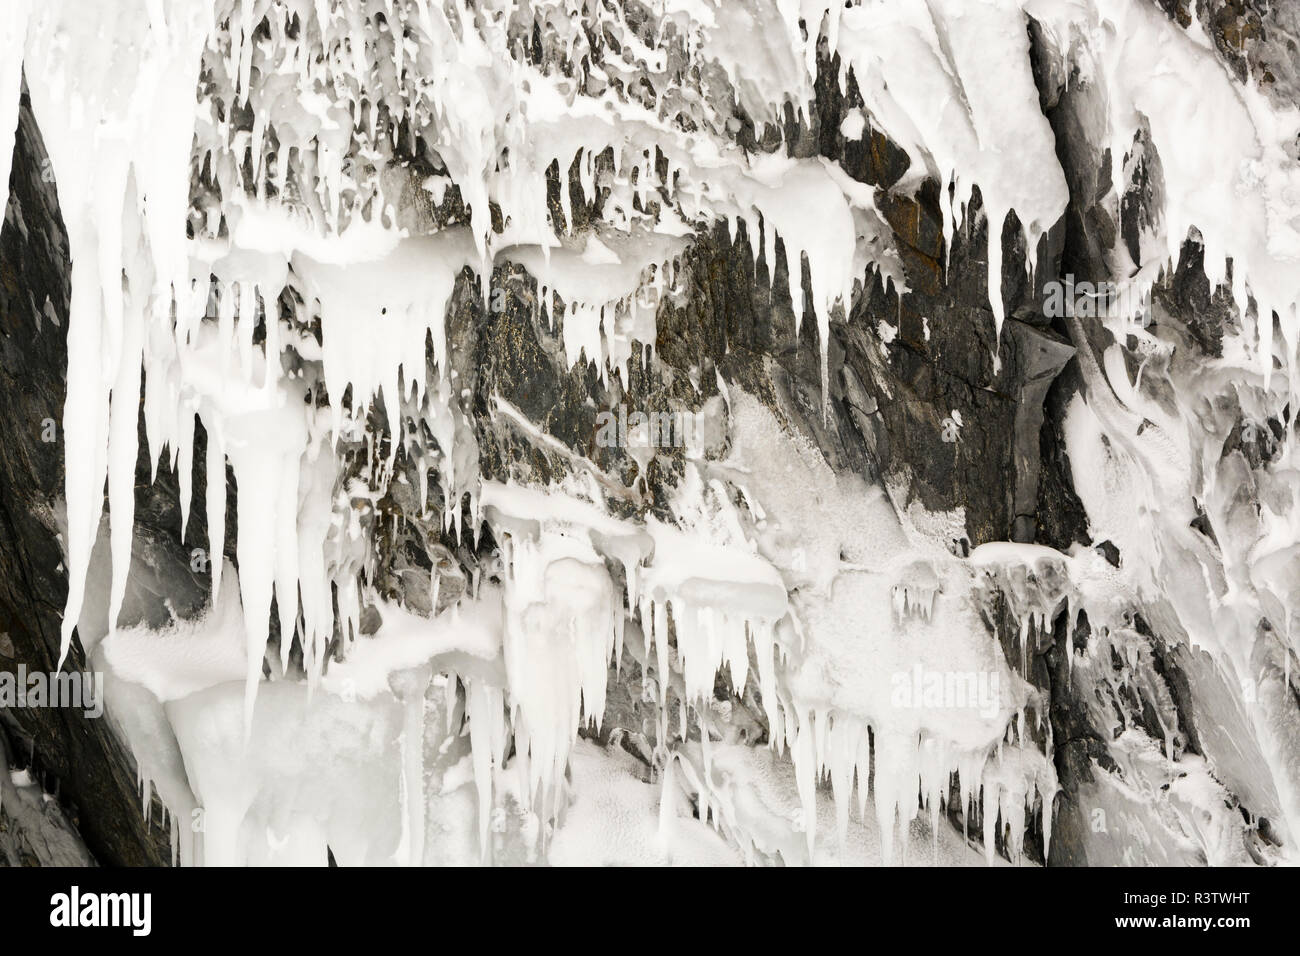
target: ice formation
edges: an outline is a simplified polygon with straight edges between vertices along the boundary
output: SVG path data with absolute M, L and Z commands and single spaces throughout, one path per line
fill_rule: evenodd
M 1300 171 L 1292 151 L 1300 119 L 1223 74 L 1205 41 L 1137 0 L 743 0 L 658 0 L 626 5 L 555 0 L 8 0 L 0 11 L 0 183 L 7 183 L 21 66 L 52 164 L 73 260 L 65 432 L 68 594 L 62 649 L 78 634 L 114 678 L 124 734 L 178 827 L 184 862 L 424 862 L 454 858 L 583 860 L 617 842 L 631 860 L 663 862 L 925 858 L 911 825 L 921 817 L 947 860 L 973 855 L 939 818 L 952 807 L 980 823 L 984 857 L 1020 860 L 1028 828 L 1050 847 L 1056 778 L 1043 700 L 999 642 L 987 608 L 1006 607 L 1024 649 L 1065 609 L 1120 648 L 1143 606 L 1242 679 L 1257 679 L 1264 706 L 1246 718 L 1275 783 L 1278 825 L 1300 835 L 1300 767 L 1293 706 L 1287 711 L 1300 506 L 1290 427 L 1266 467 L 1216 453 L 1232 413 L 1214 397 L 1228 389 L 1263 422 L 1295 399 L 1300 289 Z M 681 255 L 716 224 L 745 239 L 773 285 L 783 272 L 796 325 L 811 315 L 826 390 L 829 330 L 876 281 L 898 296 L 908 288 L 879 205 L 883 195 L 826 159 L 738 145 L 730 106 L 774 130 L 810 109 L 821 46 L 863 98 L 839 129 L 853 141 L 879 129 L 908 155 L 899 194 L 939 182 L 945 251 L 968 218 L 976 186 L 989 227 L 988 302 L 1002 332 L 1002 224 L 1014 213 L 1034 271 L 1040 239 L 1061 219 L 1070 197 L 1031 70 L 1027 18 L 1041 24 L 1072 81 L 1099 89 L 1114 184 L 1139 133 L 1161 158 L 1163 219 L 1142 237 L 1142 259 L 1120 270 L 1143 301 L 1196 229 L 1212 285 L 1229 280 L 1243 322 L 1209 372 L 1164 363 L 1173 394 L 1153 392 L 1159 359 L 1134 381 L 1118 346 L 1083 363 L 1087 388 L 1069 412 L 1069 456 L 1093 532 L 1125 553 L 1122 573 L 1094 553 L 995 542 L 957 556 L 882 485 L 832 468 L 816 447 L 737 383 L 725 388 L 724 454 L 688 449 L 667 515 L 572 450 L 573 475 L 533 486 L 482 478 L 446 319 L 458 290 L 493 309 L 494 274 L 520 266 L 534 279 L 536 320 L 561 329 L 565 360 L 627 385 L 633 356 L 653 346 L 659 306 L 681 296 Z M 212 609 L 165 632 L 117 628 L 131 573 L 138 398 L 153 468 L 177 468 L 186 516 L 196 464 L 205 476 Z M 488 531 L 500 547 L 495 580 L 475 580 L 449 609 L 423 616 L 376 597 L 366 533 L 400 452 L 418 455 L 421 514 L 433 480 L 445 529 L 465 543 Z M 636 666 L 655 719 L 652 784 L 612 780 L 584 736 L 602 727 L 611 667 Z M 722 673 L 734 699 L 757 687 L 772 754 L 742 745 L 713 692 Z M 984 695 L 955 702 L 931 674 L 981 676 Z M 236 572 L 226 560 L 227 469 L 237 485 Z M 1189 820 L 1217 785 L 1207 769 L 1178 796 Z M 642 811 L 612 838 L 602 800 Z M 96 538 L 108 534 L 111 572 L 92 589 Z M 1213 548 L 1187 528 L 1199 505 L 1217 532 Z M 519 412 L 499 402 L 491 411 L 544 445 Z M 1103 680 L 1097 647 L 1071 666 Z M 343 451 L 365 458 L 364 480 L 344 472 Z M 1262 509 L 1241 508 L 1241 484 L 1257 486 Z M 197 812 L 206 822 L 196 848 L 183 822 Z M 1117 341 L 1141 331 L 1124 315 L 1112 321 Z M 361 624 L 371 605 L 384 621 L 373 636 Z

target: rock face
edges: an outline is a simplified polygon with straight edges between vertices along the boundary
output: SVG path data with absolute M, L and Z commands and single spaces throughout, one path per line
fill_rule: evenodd
M 539 487 L 590 475 L 614 515 L 673 522 L 671 500 L 686 470 L 686 449 L 669 447 L 649 456 L 598 441 L 593 408 L 688 412 L 731 407 L 730 386 L 755 397 L 782 426 L 815 449 L 832 471 L 881 486 L 896 512 L 957 515 L 944 545 L 959 560 L 991 542 L 1012 542 L 1090 555 L 1114 567 L 1131 560 L 1112 539 L 1095 537 L 1067 448 L 1071 417 L 1112 337 L 1099 323 L 1076 330 L 1067 317 L 1044 315 L 1044 288 L 1067 275 L 1096 282 L 1111 280 L 1116 246 L 1140 247 L 1143 230 L 1160 217 L 1155 156 L 1135 142 L 1122 184 L 1111 183 L 1112 159 L 1096 136 L 1097 90 L 1061 75 L 1042 27 L 1029 20 L 1034 77 L 1071 195 L 1067 211 L 1030 251 L 1014 212 L 992 237 L 978 187 L 961 227 L 944 246 L 944 185 L 931 177 L 915 190 L 893 190 L 908 168 L 907 152 L 878 129 L 849 138 L 845 121 L 865 104 L 853 74 L 841 90 L 839 57 L 822 48 L 810 113 L 787 117 L 783 148 L 798 158 L 823 158 L 875 193 L 909 291 L 870 273 L 819 343 L 810 273 L 792 282 L 808 305 L 796 321 L 782 239 L 766 254 L 748 228 L 702 227 L 680 259 L 678 282 L 689 294 L 665 297 L 654 318 L 653 358 L 634 348 L 624 382 L 568 359 L 564 329 L 571 307 L 543 317 L 539 277 L 517 264 L 497 264 L 482 287 L 469 266 L 454 275 L 445 328 L 457 412 L 439 425 L 415 417 L 398 448 L 381 405 L 371 410 L 365 433 L 337 440 L 338 484 L 364 539 L 368 595 L 359 603 L 358 641 L 382 637 L 396 609 L 434 619 L 480 588 L 503 582 L 503 525 L 460 536 L 461 501 L 429 492 L 430 449 L 438 444 L 460 474 Z M 989 821 L 981 837 L 1009 857 L 1024 839 L 1029 857 L 1048 864 L 1204 863 L 1207 853 L 1170 834 L 1139 845 L 1115 823 L 1126 812 L 1175 835 L 1195 811 L 1160 792 L 1175 761 L 1217 782 L 1236 825 L 1214 818 L 1216 861 L 1273 863 L 1283 838 L 1274 823 L 1286 809 L 1236 695 L 1234 676 L 1192 643 L 1168 600 L 1153 600 L 1116 629 L 1061 600 L 1029 627 L 1004 596 L 990 599 L 986 621 L 1011 667 L 1036 694 L 1017 738 L 1048 757 L 1061 790 L 1018 834 Z M 70 265 L 68 243 L 36 120 L 24 99 L 0 253 L 0 417 L 11 431 L 0 447 L 0 669 L 56 672 L 67 581 L 60 538 L 64 470 L 62 428 Z M 0 710 L 0 742 L 64 808 L 86 849 L 60 838 L 7 851 L 3 827 L 31 828 L 30 820 L 0 815 L 0 859 L 47 863 L 87 856 L 109 865 L 167 865 L 185 818 L 170 821 L 157 795 L 143 813 L 136 764 L 109 702 L 109 720 L 94 720 L 69 707 Z M 180 479 L 173 461 L 152 474 L 141 415 L 131 582 L 119 628 L 156 628 L 201 617 L 210 600 L 207 515 L 196 506 L 181 537 Z M 1293 95 L 1299 64 L 1284 4 L 1158 2 L 1183 27 L 1198 19 L 1240 81 L 1256 76 L 1276 99 Z M 1240 324 L 1231 295 L 1205 278 L 1201 244 L 1189 239 L 1179 263 L 1154 285 L 1159 321 L 1176 331 L 1183 363 L 1220 356 L 1225 330 Z M 620 748 L 658 775 L 668 723 L 642 682 L 671 680 L 644 656 L 611 669 L 603 725 L 581 731 L 603 747 Z M 439 196 L 414 185 L 443 175 L 425 152 L 384 171 L 400 223 L 428 234 L 468 221 L 466 191 L 456 182 Z M 737 693 L 719 676 L 712 701 L 750 746 L 779 738 L 755 683 Z M 548 205 L 578 235 L 600 217 L 578 164 L 548 176 Z M 304 670 L 304 652 L 274 612 L 264 673 L 271 678 Z M 1238 424 L 1221 455 L 1263 467 L 1278 435 L 1245 435 Z M 239 493 L 234 471 L 227 476 L 225 559 L 238 567 Z M 1000 250 L 1001 335 L 989 299 L 989 242 Z M 956 833 L 980 823 L 959 796 L 945 810 Z M 1109 774 L 1149 800 L 1122 806 L 1106 783 Z M 335 621 L 330 664 L 346 661 L 347 621 Z M 378 450 L 389 453 L 392 474 L 372 497 Z M 452 682 L 453 713 L 464 717 L 472 692 Z M 197 809 L 198 779 L 167 805 Z M 195 503 L 206 499 L 206 471 L 197 465 L 190 480 Z M 207 438 L 200 427 L 192 461 L 203 462 Z M 1202 513 L 1193 533 L 1213 537 L 1213 523 Z M 1048 589 L 1045 566 L 1030 574 L 1030 586 Z M 64 667 L 87 667 L 76 642 Z M 757 147 L 753 120 L 736 135 Z M 304 337 L 321 338 L 319 315 Z M 701 718 L 682 737 L 700 737 Z

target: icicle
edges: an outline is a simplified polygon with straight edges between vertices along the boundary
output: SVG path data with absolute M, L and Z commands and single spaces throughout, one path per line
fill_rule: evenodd
M 671 850 L 676 820 L 676 806 L 677 788 L 675 770 L 678 755 L 669 752 L 663 772 L 660 788 L 660 799 L 658 825 L 658 837 L 666 856 L 667 862 L 671 864 Z
M 119 362 L 117 379 L 113 387 L 110 410 L 108 481 L 110 508 L 110 534 L 112 561 L 112 577 L 108 624 L 110 633 L 114 633 L 124 597 L 130 564 L 133 535 L 136 460 L 138 451 L 137 428 L 138 422 L 146 288 L 152 276 L 135 276 L 133 280 L 129 278 L 125 292 L 123 351 Z
M 796 736 L 791 754 L 794 766 L 802 813 L 801 823 L 806 842 L 809 863 L 813 862 L 815 854 L 816 812 L 816 787 L 817 765 L 811 722 L 811 712 L 804 710 L 795 713 Z M 885 837 L 882 832 L 882 844 Z
M 404 720 L 400 744 L 402 753 L 404 806 L 406 814 L 407 863 L 411 866 L 423 865 L 425 842 L 425 815 L 424 764 L 423 757 L 425 717 L 425 694 L 432 676 L 432 669 L 427 664 L 395 676 L 396 689 L 404 707 Z
M 1000 365 L 999 355 L 1001 330 L 1004 320 L 1004 304 L 1002 294 L 1002 230 L 1007 210 L 995 209 L 991 204 L 986 206 L 988 239 L 987 244 L 988 270 L 988 296 L 995 323 L 994 362 L 995 372 Z
M 179 411 L 180 422 L 177 438 L 179 445 L 176 465 L 181 513 L 181 541 L 184 542 L 188 536 L 188 523 L 192 506 L 194 423 L 194 414 L 192 410 L 183 406 Z
M 205 499 L 209 546 L 212 605 L 216 606 L 219 599 L 223 565 L 226 506 L 226 466 L 223 442 L 219 422 L 205 420 L 207 440 L 206 449 L 206 490 Z

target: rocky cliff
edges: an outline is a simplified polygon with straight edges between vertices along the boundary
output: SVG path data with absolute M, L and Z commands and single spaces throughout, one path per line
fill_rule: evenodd
M 165 31 L 145 18 L 87 40 L 54 4 L 32 11 L 0 260 L 0 398 L 10 430 L 0 455 L 0 667 L 103 674 L 106 719 L 67 706 L 0 709 L 0 736 L 27 786 L 53 794 L 40 821 L 0 797 L 0 850 L 25 863 L 79 852 L 101 862 L 610 862 L 644 830 L 634 862 L 994 861 L 1079 865 L 1279 862 L 1293 858 L 1300 780 L 1300 713 L 1291 612 L 1299 595 L 1291 407 L 1296 249 L 1295 49 L 1286 7 L 1245 3 L 1102 2 L 825 6 L 674 4 L 334 4 L 171 1 Z M 158 83 L 73 68 L 81 43 L 158 43 Z M 79 126 L 53 113 L 80 82 L 88 110 L 143 124 L 86 168 Z

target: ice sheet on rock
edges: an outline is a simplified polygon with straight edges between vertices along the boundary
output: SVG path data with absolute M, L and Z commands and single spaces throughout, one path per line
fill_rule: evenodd
M 468 237 L 456 231 L 434 236 L 405 239 L 383 258 L 346 265 L 319 262 L 304 253 L 293 256 L 293 269 L 303 279 L 307 294 L 320 304 L 323 374 L 331 405 L 334 433 L 342 427 L 344 394 L 351 385 L 352 410 L 365 409 L 382 393 L 394 449 L 402 433 L 401 402 L 410 396 L 418 403 L 426 388 L 426 347 L 430 340 L 439 376 L 448 374 L 445 316 L 458 273 L 470 263 Z
M 736 101 L 753 119 L 779 125 L 782 121 L 781 108 L 787 101 L 801 108 L 812 98 L 812 88 L 802 50 L 802 37 L 783 9 L 777 4 L 761 2 L 738 2 L 720 4 L 702 3 L 682 4 L 678 15 L 692 25 L 701 38 L 700 57 L 716 63 L 722 68 L 735 92 Z M 808 22 L 809 30 L 815 29 L 815 23 Z
M 478 502 L 485 517 L 497 531 L 505 531 L 516 537 L 535 538 L 546 529 L 578 535 L 622 567 L 629 601 L 635 601 L 641 576 L 638 568 L 651 552 L 653 541 L 643 528 L 615 517 L 602 505 L 595 502 L 590 490 L 565 487 L 545 489 L 515 484 L 483 481 Z
M 1290 150 L 1300 130 L 1300 110 L 1276 111 L 1254 82 L 1234 83 L 1208 44 L 1149 7 L 1117 0 L 1096 0 L 1093 8 L 1102 33 L 1090 53 L 1096 66 L 1096 81 L 1105 89 L 1110 112 L 1113 177 L 1141 129 L 1147 133 L 1158 155 L 1163 182 L 1160 232 L 1164 247 L 1153 261 L 1131 264 L 1139 271 L 1135 280 L 1149 288 L 1161 268 L 1178 261 L 1189 230 L 1196 228 L 1205 246 L 1204 266 L 1212 288 L 1225 282 L 1227 259 L 1233 262 L 1232 289 L 1244 320 L 1248 293 L 1257 301 L 1259 319 L 1248 339 L 1260 338 L 1255 355 L 1266 384 L 1273 366 L 1272 312 L 1280 317 L 1284 351 L 1282 364 L 1293 384 L 1299 338 L 1296 304 L 1300 297 L 1300 202 L 1297 198 L 1300 170 Z M 1148 53 L 1159 48 L 1162 55 L 1154 61 Z
M 837 49 L 843 59 L 842 71 L 852 68 L 868 110 L 889 136 L 906 149 L 912 161 L 909 182 L 917 183 L 927 175 L 939 180 L 944 216 L 945 251 L 950 252 L 954 230 L 961 224 L 974 187 L 978 184 L 989 225 L 989 299 L 999 333 L 1003 319 L 1001 288 L 1001 232 L 1006 213 L 1014 209 L 1024 231 L 1032 271 L 1038 238 L 1059 220 L 1069 200 L 1064 175 L 1056 158 L 1054 136 L 1039 106 L 1039 96 L 1030 67 L 1026 18 L 1017 0 L 937 0 L 928 4 L 871 2 L 845 10 L 839 18 Z M 986 68 L 995 59 L 1000 69 Z
M 247 647 L 243 637 L 243 620 L 236 590 L 227 589 L 215 607 L 198 620 L 178 622 L 171 628 L 159 631 L 142 626 L 118 629 L 99 645 L 104 661 L 118 678 L 143 686 L 161 703 L 176 700 L 218 684 L 243 679 L 247 670 Z
M 891 857 L 896 825 L 907 826 L 916 815 L 918 791 L 935 816 L 947 798 L 950 773 L 959 773 L 967 800 L 977 794 L 986 761 L 1034 696 L 1027 684 L 1008 666 L 998 642 L 981 619 L 981 562 L 954 558 L 928 528 L 916 528 L 910 514 L 900 515 L 882 490 L 831 469 L 815 448 L 750 395 L 733 386 L 729 389 L 733 447 L 725 468 L 750 502 L 756 537 L 764 552 L 798 588 L 790 603 L 802 639 L 787 651 L 780 696 L 783 718 L 772 722 L 777 740 L 790 749 L 803 801 L 801 828 L 810 854 L 814 853 L 816 783 L 828 774 L 837 803 L 839 837 L 843 841 L 857 777 L 859 812 L 865 812 L 867 771 L 871 763 L 868 727 L 874 740 L 875 812 L 886 858 Z M 1019 564 L 1025 557 L 1010 545 L 1006 554 L 986 553 L 986 560 Z M 1020 790 L 1031 805 L 1039 797 L 1032 779 Z M 1042 549 L 1042 559 L 1065 560 L 1058 552 Z M 843 516 L 833 523 L 820 519 L 825 512 Z
M 203 861 L 205 865 L 327 865 L 327 849 L 341 865 L 376 865 L 394 861 L 404 830 L 399 737 L 404 723 L 401 703 L 391 695 L 359 705 L 328 694 L 309 695 L 306 683 L 278 681 L 263 686 L 250 734 L 244 728 L 242 683 L 225 683 L 168 704 L 166 710 L 178 738 L 203 816 Z
M 155 792 L 162 803 L 167 819 L 158 822 L 171 832 L 173 865 L 192 866 L 200 862 L 196 846 L 199 840 L 193 828 L 198 805 L 190 784 L 184 758 L 163 705 L 150 690 L 132 680 L 121 677 L 103 657 L 102 650 L 91 654 L 96 669 L 103 674 L 103 692 L 112 705 L 106 709 L 107 717 L 126 744 L 135 760 L 140 784 L 140 795 L 144 812 L 148 818 Z M 242 660 L 235 677 L 242 678 Z M 231 634 L 238 639 L 237 630 Z
M 1116 772 L 1099 775 L 1085 797 L 1108 827 L 1096 841 L 1095 852 L 1090 845 L 1089 864 L 1132 866 L 1239 866 L 1252 864 L 1242 839 L 1240 811 L 1234 811 L 1227 793 L 1201 757 L 1189 754 L 1173 762 L 1161 753 L 1157 745 L 1138 730 L 1130 729 L 1120 734 L 1113 749 L 1117 763 Z
M 571 756 L 573 796 L 550 847 L 548 862 L 556 866 L 663 866 L 735 866 L 741 862 L 736 851 L 705 823 L 693 818 L 685 794 L 673 786 L 670 791 L 638 778 L 647 769 L 626 753 L 583 740 L 576 743 Z
M 368 698 L 387 692 L 391 675 L 403 670 L 433 663 L 440 670 L 450 670 L 467 679 L 471 676 L 503 686 L 505 678 L 502 656 L 503 597 L 499 588 L 488 584 L 474 598 L 467 597 L 434 618 L 424 618 L 391 603 L 381 602 L 378 606 L 384 623 L 376 634 L 353 644 L 344 660 L 332 662 L 320 685 L 324 690 L 341 695 L 347 694 Z
M 1209 375 L 1200 367 L 1174 365 L 1165 376 L 1127 389 L 1126 402 L 1149 402 L 1151 389 L 1171 390 L 1181 417 L 1179 434 L 1185 435 L 1200 470 L 1188 470 L 1189 487 L 1159 493 L 1167 460 L 1130 439 L 1128 424 L 1100 390 L 1122 373 L 1114 362 L 1092 374 L 1101 382 L 1086 401 L 1080 397 L 1071 404 L 1064 427 L 1071 462 L 1092 461 L 1092 468 L 1073 467 L 1076 491 L 1087 510 L 1093 538 L 1110 540 L 1121 552 L 1121 564 L 1115 573 L 1128 592 L 1140 598 L 1144 617 L 1163 639 L 1186 645 L 1197 655 L 1200 688 L 1215 699 L 1225 714 L 1241 715 L 1231 745 L 1212 730 L 1203 746 L 1212 767 L 1239 793 L 1250 793 L 1257 807 L 1276 806 L 1276 824 L 1292 832 L 1300 825 L 1300 783 L 1295 770 L 1296 748 L 1289 741 L 1296 720 L 1281 702 L 1295 643 L 1285 596 L 1292 587 L 1289 575 L 1275 575 L 1276 554 L 1285 555 L 1296 501 L 1294 483 L 1289 480 L 1290 442 L 1279 448 L 1279 460 L 1253 469 L 1241 451 L 1226 452 L 1225 435 L 1237 424 L 1238 409 L 1218 398 L 1228 388 L 1258 415 L 1265 392 L 1257 379 L 1243 381 L 1230 371 L 1238 360 L 1226 357 Z M 1137 761 L 1125 786 L 1140 789 L 1157 777 L 1150 762 Z M 1188 514 L 1197 514 L 1213 535 L 1213 545 L 1189 524 Z M 1164 859 L 1165 850 L 1150 850 L 1152 859 Z M 1120 381 L 1117 393 L 1125 393 L 1126 379 Z M 1178 721 L 1169 720 L 1171 738 Z M 1273 622 L 1261 629 L 1261 618 Z
M 661 678 L 668 672 L 668 616 L 676 627 L 676 655 L 683 672 L 687 696 L 693 701 L 706 701 L 712 694 L 715 674 L 727 664 L 733 688 L 742 694 L 748 679 L 751 642 L 754 649 L 765 702 L 775 703 L 774 662 L 776 625 L 787 615 L 788 603 L 785 587 L 776 568 L 738 543 L 710 541 L 703 528 L 681 530 L 652 519 L 648 526 L 654 542 L 654 557 L 641 583 L 640 612 L 648 650 L 654 645 Z M 667 687 L 661 682 L 661 696 Z
M 806 793 L 810 794 L 813 781 L 827 771 L 844 809 L 851 805 L 855 767 L 862 805 L 867 771 L 867 727 L 872 729 L 875 748 L 874 808 L 888 855 L 897 814 L 904 825 L 917 814 L 916 791 L 923 785 L 922 797 L 935 811 L 948 796 L 948 774 L 959 771 L 966 788 L 977 785 L 985 758 L 1002 740 L 1012 719 L 1031 701 L 1031 691 L 1008 666 L 994 636 L 984 627 L 971 589 L 957 583 L 962 570 L 954 568 L 928 619 L 912 615 L 896 626 L 892 617 L 879 611 L 890 606 L 892 583 L 880 576 L 848 571 L 837 580 L 829 597 L 795 602 L 805 636 L 803 652 L 792 655 L 787 680 L 795 717 L 787 723 L 786 739 Z M 926 773 L 925 760 L 933 757 L 934 770 Z

